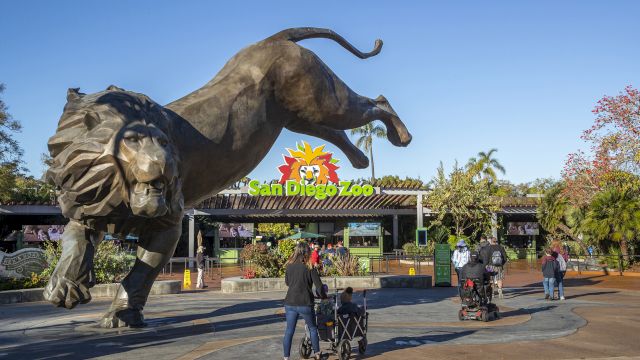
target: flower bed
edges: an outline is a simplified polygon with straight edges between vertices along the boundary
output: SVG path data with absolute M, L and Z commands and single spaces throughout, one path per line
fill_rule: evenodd
M 241 259 L 245 261 L 247 266 L 243 273 L 243 279 L 264 278 L 280 278 L 284 277 L 285 265 L 287 260 L 291 255 L 297 243 L 295 240 L 280 240 L 276 248 L 269 248 L 265 243 L 252 244 L 246 245 L 241 254 Z M 322 264 L 318 269 L 321 276 L 355 276 L 366 275 L 368 269 L 362 266 L 360 259 L 356 256 L 350 255 L 343 255 L 323 254 L 320 259 Z

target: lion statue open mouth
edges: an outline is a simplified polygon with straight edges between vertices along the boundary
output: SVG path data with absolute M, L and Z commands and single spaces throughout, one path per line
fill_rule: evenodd
M 133 93 L 111 86 L 106 91 L 89 95 L 80 94 L 75 88 L 69 91 L 67 104 L 56 133 L 49 141 L 49 150 L 54 161 L 47 174 L 47 178 L 59 187 L 59 201 L 63 214 L 68 218 L 84 222 L 96 230 L 106 231 L 106 223 L 100 221 L 108 217 L 108 223 L 123 225 L 134 216 L 153 219 L 170 218 L 180 220 L 184 208 L 177 165 L 179 161 L 178 154 L 169 136 L 172 123 L 163 108 L 143 95 Z M 117 228 L 118 233 L 130 230 Z
M 185 206 L 191 207 L 249 173 L 267 153 L 283 129 L 318 137 L 335 144 L 356 168 L 368 167 L 368 158 L 349 141 L 345 131 L 379 119 L 386 125 L 389 142 L 397 146 L 407 146 L 412 137 L 384 96 L 373 99 L 356 94 L 334 74 L 314 53 L 298 45 L 297 41 L 312 38 L 325 38 L 333 40 L 358 57 L 365 59 L 379 53 L 383 43 L 377 39 L 374 50 L 364 54 L 330 29 L 295 28 L 282 31 L 243 50 L 233 57 L 212 80 L 201 88 L 163 107 L 146 96 L 111 86 L 104 91 L 93 94 L 81 94 L 78 89 L 69 89 L 66 104 L 55 135 L 48 141 L 53 163 L 46 176 L 58 188 L 58 200 L 63 214 L 70 219 L 63 237 L 63 250 L 61 258 L 45 289 L 45 298 L 56 305 L 71 308 L 91 300 L 89 289 L 94 285 L 93 258 L 95 248 L 106 232 L 139 235 L 136 263 L 122 283 L 109 310 L 102 319 L 102 327 L 144 326 L 142 311 L 155 278 L 173 254 L 180 235 Z M 330 171 L 324 168 L 322 158 L 295 165 L 296 175 L 310 183 L 332 181 Z

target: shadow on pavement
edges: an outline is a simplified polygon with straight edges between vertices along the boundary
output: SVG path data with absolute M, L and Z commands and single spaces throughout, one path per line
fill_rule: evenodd
M 429 344 L 438 344 L 474 334 L 477 330 L 465 330 L 458 332 L 454 332 L 434 331 L 429 334 L 412 337 L 410 336 L 400 336 L 385 341 L 374 343 L 369 345 L 366 352 L 367 356 L 381 355 L 387 352 Z
M 458 296 L 456 287 L 441 287 L 443 288 L 419 289 L 403 289 L 399 288 L 389 289 L 381 289 L 367 290 L 367 305 L 368 309 L 383 309 L 395 306 L 414 305 L 434 303 L 449 299 L 449 298 Z M 358 292 L 353 301 L 359 305 L 362 305 L 362 293 Z M 385 293 L 393 293 L 394 296 L 381 296 Z
M 529 315 L 540 312 L 547 311 L 551 310 L 557 307 L 556 305 L 546 305 L 548 306 L 544 306 L 533 308 L 522 308 L 504 312 L 500 312 L 500 318 L 504 318 L 521 315 Z
M 577 294 L 572 295 L 568 295 L 567 294 L 566 299 L 572 299 L 587 296 L 594 296 L 612 294 L 616 294 L 620 292 L 618 291 L 602 291 L 598 292 L 592 292 Z
M 140 329 L 99 329 L 95 321 L 73 321 L 62 324 L 31 327 L 25 331 L 33 332 L 36 337 L 38 332 L 44 332 L 40 339 L 56 338 L 37 343 L 32 343 L 12 349 L 3 349 L 2 353 L 9 359 L 39 359 L 55 357 L 62 357 L 66 359 L 85 359 L 94 357 L 126 353 L 132 349 L 156 345 L 161 341 L 166 344 L 179 342 L 188 337 L 234 330 L 242 328 L 246 329 L 256 326 L 280 323 L 284 321 L 283 317 L 275 313 L 267 315 L 255 316 L 248 315 L 240 318 L 221 321 L 215 321 L 215 317 L 220 316 L 240 314 L 255 311 L 282 307 L 282 301 L 267 300 L 241 303 L 225 307 L 206 313 L 200 313 L 181 316 L 170 316 L 146 321 L 150 326 Z M 165 326 L 178 324 L 201 319 L 209 319 L 209 322 L 177 327 Z M 68 334 L 64 338 L 61 334 Z

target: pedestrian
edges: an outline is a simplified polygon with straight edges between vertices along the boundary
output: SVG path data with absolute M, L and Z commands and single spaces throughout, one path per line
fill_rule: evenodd
M 498 244 L 495 236 L 488 239 L 489 245 L 483 247 L 480 252 L 480 257 L 482 262 L 486 267 L 488 272 L 492 273 L 492 282 L 497 286 L 497 293 L 500 298 L 503 298 L 503 293 L 504 267 L 508 259 L 504 247 Z
M 348 251 L 346 247 L 344 247 L 342 239 L 337 242 L 337 247 L 336 254 L 340 256 L 346 256 L 348 253 Z
M 204 252 L 205 248 L 203 246 L 199 246 L 197 250 L 196 261 L 198 272 L 196 289 L 202 289 L 207 287 L 204 282 L 204 278 L 205 262 Z
M 488 280 L 489 276 L 484 265 L 479 261 L 479 253 L 476 251 L 469 253 L 469 261 L 461 268 L 460 272 L 460 276 L 463 281 L 468 279 L 473 280 L 479 280 L 483 282 Z
M 317 244 L 315 244 L 312 251 L 311 256 L 311 264 L 315 267 L 317 267 L 318 266 L 320 262 L 320 258 L 319 245 Z
M 559 265 L 550 248 L 546 248 L 545 251 L 545 255 L 542 259 L 543 284 L 545 295 L 545 300 L 554 300 L 554 291 L 555 281 L 558 276 L 559 270 Z
M 283 342 L 284 359 L 288 360 L 290 356 L 291 347 L 297 321 L 299 316 L 303 318 L 307 326 L 315 359 L 321 359 L 318 333 L 314 308 L 314 296 L 312 290 L 312 286 L 319 290 L 321 299 L 327 299 L 326 291 L 321 282 L 318 272 L 311 264 L 310 259 L 311 255 L 309 247 L 304 243 L 300 243 L 296 245 L 293 253 L 286 263 L 285 280 L 288 290 L 284 302 L 285 307 L 286 327 Z
M 478 253 L 480 253 L 484 247 L 488 246 L 489 244 L 485 236 L 481 236 L 480 241 L 478 244 L 477 249 Z
M 563 248 L 559 248 L 559 252 L 554 252 L 556 260 L 558 263 L 558 274 L 556 280 L 558 291 L 558 298 L 561 300 L 565 300 L 564 291 L 563 280 L 567 270 L 567 262 L 565 258 L 565 252 Z
M 461 239 L 456 245 L 456 250 L 454 251 L 451 259 L 458 278 L 458 288 L 460 285 L 460 271 L 463 266 L 466 265 L 469 260 L 470 253 L 468 249 L 465 241 Z

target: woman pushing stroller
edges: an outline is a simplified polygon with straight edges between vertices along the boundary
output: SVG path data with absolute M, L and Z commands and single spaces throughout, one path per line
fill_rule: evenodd
M 326 299 L 327 295 L 317 271 L 310 262 L 311 254 L 310 248 L 304 243 L 298 243 L 293 254 L 286 263 L 285 282 L 288 287 L 288 289 L 284 302 L 285 306 L 286 328 L 283 341 L 284 359 L 288 360 L 290 356 L 290 352 L 297 321 L 299 315 L 304 319 L 308 328 L 315 359 L 321 359 L 319 339 L 314 308 L 314 295 L 312 290 L 312 286 L 319 290 L 321 299 Z

